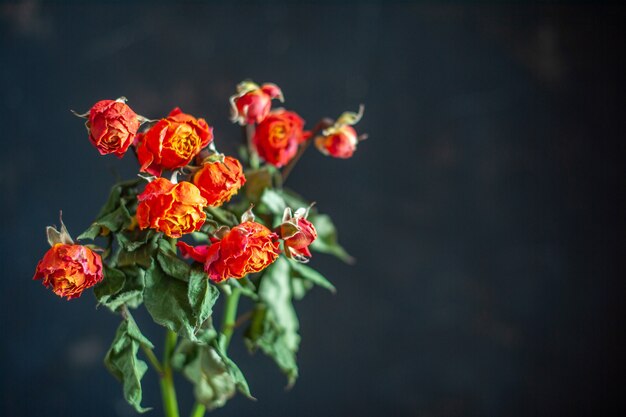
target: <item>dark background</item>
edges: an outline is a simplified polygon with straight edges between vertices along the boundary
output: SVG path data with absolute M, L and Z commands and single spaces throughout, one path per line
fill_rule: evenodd
M 44 226 L 57 223 L 59 209 L 74 236 L 89 226 L 115 179 L 135 176 L 137 166 L 133 158 L 100 157 L 89 143 L 82 123 L 68 109 L 85 111 L 97 100 L 125 95 L 137 112 L 156 119 L 177 105 L 213 124 L 219 149 L 231 152 L 239 142 L 239 128 L 228 123 L 228 98 L 241 78 L 276 82 L 286 94 L 286 104 L 311 123 L 366 103 L 366 115 L 357 129 L 370 135 L 351 160 L 333 160 L 311 150 L 304 157 L 288 182 L 336 219 L 342 243 L 359 261 L 352 267 L 320 254 L 311 262 L 338 285 L 336 297 L 318 288 L 297 306 L 301 321 L 300 381 L 290 392 L 283 392 L 284 378 L 264 355 L 248 356 L 236 337 L 232 354 L 246 375 L 258 402 L 237 397 L 215 416 L 532 416 L 603 415 L 625 409 L 624 292 L 624 147 L 626 118 L 623 91 L 625 9 L 587 5 L 489 6 L 387 4 L 298 5 L 118 5 L 41 4 L 29 1 L 0 4 L 0 179 L 2 239 L 0 249 L 0 416 L 133 416 L 118 385 L 101 363 L 119 319 L 96 305 L 92 293 L 67 303 L 31 280 L 35 265 L 46 249 Z M 156 375 L 150 371 L 145 379 L 144 404 L 161 413 Z M 188 415 L 192 400 L 188 384 L 178 382 L 182 415 Z M 139 313 L 139 325 L 160 345 L 161 330 Z

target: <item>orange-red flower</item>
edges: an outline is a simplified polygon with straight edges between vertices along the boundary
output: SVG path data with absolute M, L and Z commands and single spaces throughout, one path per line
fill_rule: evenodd
M 233 228 L 218 241 L 209 246 L 206 254 L 204 268 L 212 281 L 221 282 L 230 278 L 241 278 L 250 273 L 260 272 L 276 260 L 279 255 L 279 249 L 278 236 L 262 225 L 253 221 L 247 221 Z
M 117 101 L 111 100 L 103 100 L 98 102 L 90 109 L 87 124 L 89 131 L 89 139 L 102 155 L 114 153 L 117 157 L 122 157 L 133 142 L 140 124 L 137 114 L 122 100 Z
M 309 136 L 309 132 L 303 132 L 304 120 L 294 112 L 283 110 L 277 110 L 272 112 L 258 125 L 253 138 L 253 142 L 259 155 L 267 162 L 277 167 L 281 167 L 285 165 L 296 155 L 299 144 L 305 141 Z
M 162 232 L 170 237 L 179 238 L 184 234 L 199 230 L 205 221 L 206 215 L 203 210 L 207 203 L 206 199 L 202 197 L 197 187 L 190 182 L 182 182 L 175 184 L 164 178 L 158 178 L 146 186 L 144 191 L 138 197 L 139 202 L 136 212 L 137 223 L 142 230 L 149 227 Z
M 213 140 L 212 129 L 203 118 L 197 119 L 190 115 L 184 113 L 178 108 L 174 108 L 167 118 L 160 120 L 145 133 L 139 136 L 137 143 L 137 154 L 142 171 L 158 176 L 164 170 L 171 170 L 185 166 L 205 147 Z
M 220 206 L 231 199 L 244 184 L 246 180 L 243 171 L 241 163 L 237 159 L 227 156 L 222 161 L 206 162 L 194 175 L 192 181 L 199 189 L 202 196 L 207 199 L 207 204 L 215 207 Z
M 271 100 L 277 98 L 282 102 L 283 98 L 282 92 L 279 87 L 271 83 L 267 83 L 260 86 L 250 81 L 244 81 L 237 86 L 237 94 L 230 97 L 231 107 L 231 120 L 241 125 L 259 123 L 265 119 L 270 111 L 271 107 Z
M 70 299 L 79 297 L 84 290 L 93 286 L 103 279 L 103 269 L 101 257 L 90 249 L 81 245 L 58 243 L 48 250 L 37 266 L 33 279 L 37 280 L 42 279 L 45 287 L 52 287 L 53 292 L 59 296 Z
M 344 125 L 333 133 L 323 136 L 318 136 L 315 140 L 315 144 L 318 150 L 324 154 L 330 156 L 337 158 L 346 159 L 351 157 L 356 149 L 358 142 L 357 134 L 354 128 L 348 125 Z

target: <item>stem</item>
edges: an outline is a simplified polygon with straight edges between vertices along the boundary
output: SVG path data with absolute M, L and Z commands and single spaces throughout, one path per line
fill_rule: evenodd
M 258 154 L 254 145 L 252 142 L 252 137 L 254 133 L 254 125 L 247 124 L 242 127 L 243 137 L 245 142 L 247 145 L 249 153 L 249 162 L 252 169 L 258 169 L 260 165 L 259 158 Z
M 161 364 L 156 356 L 153 351 L 149 348 L 142 344 L 141 343 L 141 347 L 148 360 L 160 377 L 163 377 L 164 373 Z
M 221 349 L 226 352 L 233 333 L 239 299 L 241 294 L 240 289 L 236 287 L 232 287 L 231 293 L 227 297 L 224 309 L 224 315 L 222 320 L 221 331 L 222 335 L 220 342 Z
M 205 413 L 206 409 L 204 405 L 199 403 L 196 403 L 192 412 L 191 417 L 203 417 Z
M 173 372 L 171 366 L 171 357 L 176 346 L 177 338 L 177 334 L 168 329 L 166 335 L 163 362 L 163 374 L 161 378 L 161 387 L 164 411 L 166 417 L 179 417 L 178 405 L 173 378 Z

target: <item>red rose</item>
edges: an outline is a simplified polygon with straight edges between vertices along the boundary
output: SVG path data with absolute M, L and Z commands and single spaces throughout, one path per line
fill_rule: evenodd
M 202 167 L 194 174 L 192 182 L 198 187 L 202 196 L 207 199 L 208 205 L 216 207 L 220 206 L 231 199 L 245 183 L 246 179 L 243 173 L 242 165 L 237 159 L 227 156 L 225 156 L 223 162 L 217 161 L 204 163 Z
M 332 157 L 345 159 L 351 157 L 356 149 L 358 142 L 357 134 L 354 128 L 348 125 L 344 125 L 333 133 L 325 136 L 318 136 L 315 140 L 315 144 L 318 150 L 324 154 Z
M 317 237 L 317 231 L 311 222 L 303 218 L 297 219 L 297 227 L 298 231 L 288 238 L 284 239 L 284 245 L 292 252 L 291 254 L 295 256 L 302 256 L 311 257 L 312 255 L 308 247 Z
M 199 230 L 207 217 L 203 210 L 206 205 L 206 199 L 202 197 L 197 187 L 190 182 L 182 182 L 175 184 L 164 178 L 158 178 L 146 186 L 144 191 L 138 197 L 139 202 L 136 212 L 137 223 L 142 230 L 149 227 L 164 233 L 169 237 L 178 238 L 184 234 Z
M 126 104 L 121 100 L 117 101 L 111 100 L 103 100 L 98 102 L 90 109 L 87 124 L 89 131 L 89 139 L 102 155 L 114 153 L 117 157 L 122 157 L 133 142 L 140 124 L 137 114 Z
M 299 144 L 305 141 L 309 136 L 308 132 L 303 132 L 304 122 L 302 118 L 293 112 L 282 110 L 272 111 L 258 126 L 253 137 L 253 142 L 259 155 L 267 162 L 277 167 L 281 167 L 285 165 L 296 155 Z
M 183 256 L 204 263 L 204 268 L 210 279 L 217 283 L 224 281 L 230 278 L 241 278 L 250 273 L 260 272 L 276 260 L 280 253 L 279 249 L 278 236 L 262 225 L 253 221 L 246 221 L 226 232 L 220 240 L 215 240 L 210 246 L 204 245 L 193 247 L 181 242 L 177 244 Z
M 197 119 L 190 115 L 184 113 L 178 108 L 174 108 L 167 118 L 160 120 L 139 138 L 137 145 L 137 155 L 141 166 L 140 170 L 156 176 L 160 175 L 163 170 L 170 170 L 186 166 L 197 154 L 213 140 L 212 128 L 208 125 L 204 119 Z
M 103 279 L 103 267 L 100 255 L 85 246 L 70 244 L 58 243 L 48 250 L 37 266 L 33 280 L 43 279 L 43 284 L 47 287 L 51 287 L 56 295 L 70 299 L 79 297 L 84 290 L 93 286 Z
M 284 241 L 285 251 L 288 256 L 292 256 L 301 262 L 306 262 L 312 255 L 308 247 L 317 237 L 317 232 L 313 224 L 305 218 L 308 216 L 309 209 L 301 208 L 297 210 L 293 216 L 290 208 L 286 208 L 284 212 L 282 222 L 278 229 L 280 236 Z
M 266 118 L 271 108 L 271 100 L 277 98 L 282 102 L 283 98 L 282 91 L 276 85 L 268 83 L 264 84 L 260 87 L 256 84 L 249 81 L 241 82 L 237 87 L 237 94 L 230 97 L 231 107 L 231 120 L 241 125 L 259 123 Z

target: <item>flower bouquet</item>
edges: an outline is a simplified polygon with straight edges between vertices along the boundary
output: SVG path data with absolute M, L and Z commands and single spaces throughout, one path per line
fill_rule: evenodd
M 105 358 L 106 367 L 122 383 L 124 397 L 139 413 L 149 410 L 142 405 L 142 380 L 150 363 L 160 380 L 164 412 L 167 417 L 180 416 L 172 374 L 180 371 L 192 384 L 196 402 L 191 415 L 197 417 L 224 404 L 238 392 L 252 399 L 246 378 L 227 352 L 234 329 L 242 327 L 244 343 L 251 352 L 259 350 L 273 359 L 292 386 L 298 375 L 296 356 L 300 340 L 293 300 L 301 299 L 314 284 L 334 292 L 333 284 L 307 264 L 314 251 L 330 254 L 350 263 L 351 258 L 338 242 L 336 230 L 329 216 L 321 213 L 308 200 L 283 186 L 293 167 L 312 142 L 323 154 L 338 158 L 350 158 L 362 138 L 352 126 L 362 117 L 363 107 L 357 113 L 345 112 L 337 120 L 323 119 L 307 132 L 304 120 L 293 111 L 272 107 L 272 100 L 284 100 L 279 86 L 245 81 L 237 85 L 236 94 L 231 97 L 232 121 L 242 126 L 245 138 L 237 158 L 218 153 L 211 125 L 176 108 L 166 117 L 155 121 L 135 113 L 123 99 L 98 101 L 86 114 L 74 114 L 85 119 L 90 141 L 102 155 L 114 154 L 121 159 L 131 148 L 139 164 L 139 177 L 115 184 L 104 205 L 89 228 L 73 240 L 61 218 L 59 227 L 46 228 L 50 248 L 37 265 L 34 277 L 59 296 L 74 299 L 91 287 L 98 303 L 121 316 L 121 322 Z M 143 305 L 155 323 L 165 327 L 166 333 L 161 359 L 154 353 L 154 344 L 143 335 L 131 312 Z M 240 297 L 249 297 L 254 308 L 242 314 L 237 311 Z M 212 319 L 219 302 L 222 308 L 220 324 Z

